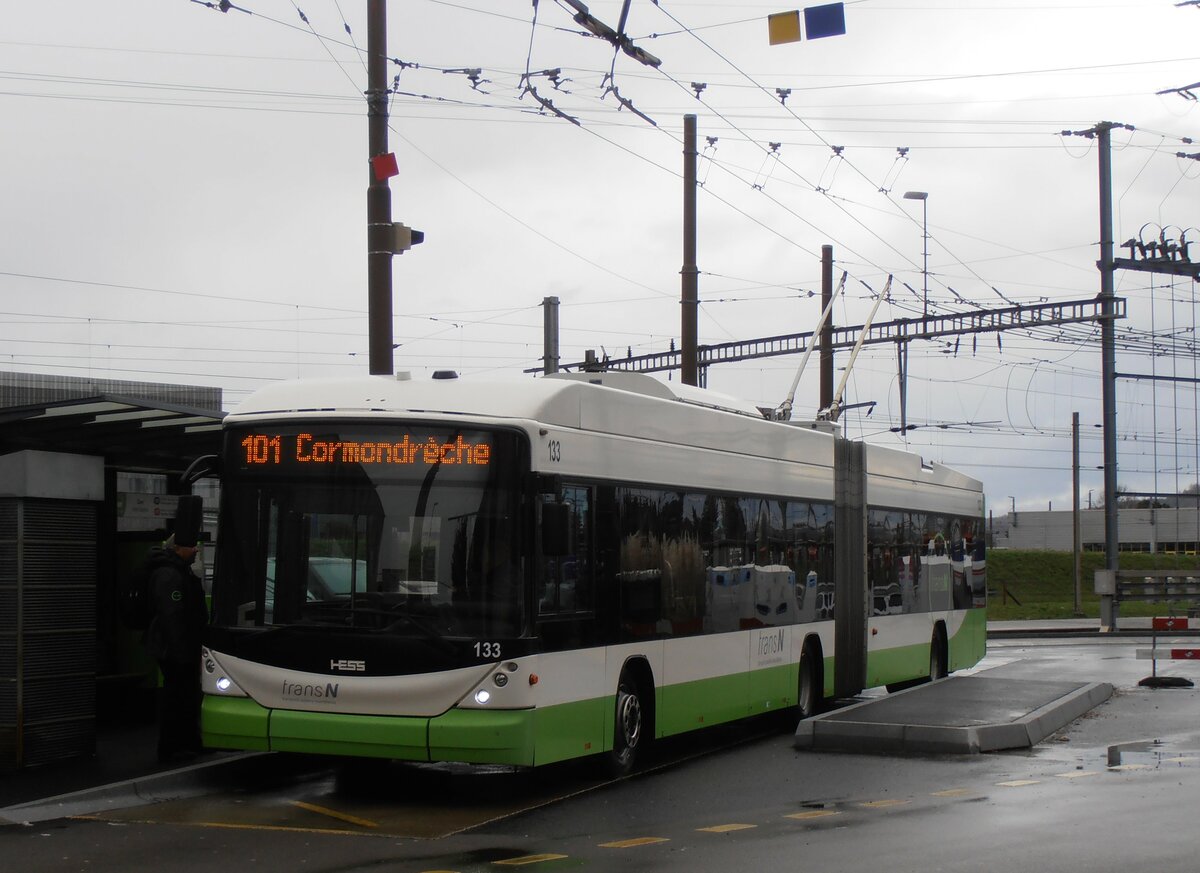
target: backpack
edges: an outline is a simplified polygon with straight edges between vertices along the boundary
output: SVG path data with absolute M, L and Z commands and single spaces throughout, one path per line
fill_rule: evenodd
M 155 571 L 162 567 L 171 565 L 170 552 L 160 547 L 152 547 L 139 567 L 122 581 L 118 594 L 118 607 L 122 623 L 131 630 L 147 630 L 154 613 L 153 600 L 149 582 Z

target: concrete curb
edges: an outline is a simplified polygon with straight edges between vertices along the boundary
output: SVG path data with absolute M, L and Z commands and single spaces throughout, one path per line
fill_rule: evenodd
M 248 760 L 271 754 L 267 752 L 232 753 L 217 759 L 122 781 L 11 806 L 0 809 L 0 825 L 26 825 L 66 817 L 94 814 L 100 812 L 203 795 L 211 791 L 211 785 L 222 772 L 245 764 Z
M 1071 723 L 1110 698 L 1114 690 L 1110 683 L 1090 683 L 1050 703 L 1007 725 L 987 725 L 974 729 L 978 746 L 977 751 L 986 752 L 1017 748 L 1029 748 Z
M 919 694 L 952 678 L 898 692 L 888 697 L 865 701 L 799 723 L 793 746 L 801 750 L 894 754 L 898 753 L 967 755 L 1033 746 L 1111 697 L 1114 688 L 1109 683 L 1088 683 L 1038 707 L 1022 717 L 1002 723 L 971 725 L 888 723 L 854 718 L 854 712 L 903 695 Z

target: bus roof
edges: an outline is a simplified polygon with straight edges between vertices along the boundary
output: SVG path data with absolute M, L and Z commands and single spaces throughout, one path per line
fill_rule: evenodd
M 566 373 L 537 378 L 460 377 L 446 372 L 429 379 L 413 379 L 407 374 L 293 381 L 271 384 L 253 393 L 224 419 L 227 427 L 262 419 L 303 415 L 356 417 L 372 415 L 469 416 L 498 421 L 509 420 L 698 445 L 774 457 L 831 465 L 833 435 L 828 425 L 805 422 L 774 422 L 751 403 L 704 389 L 661 381 L 646 374 L 610 371 L 598 373 Z M 940 464 L 927 463 L 918 455 L 895 448 L 867 445 L 868 475 L 980 491 L 982 483 Z M 713 416 L 725 422 L 715 428 Z
M 490 417 L 523 419 L 578 427 L 578 414 L 572 415 L 566 410 L 595 386 L 749 416 L 761 420 L 763 416 L 756 406 L 736 398 L 685 385 L 668 384 L 641 373 L 606 372 L 602 373 L 562 373 L 536 379 L 460 378 L 450 375 L 419 380 L 402 373 L 395 376 L 367 376 L 338 379 L 316 379 L 274 383 L 256 391 L 231 412 L 231 425 L 245 417 L 291 413 L 398 413 L 416 411 L 428 413 L 467 414 Z

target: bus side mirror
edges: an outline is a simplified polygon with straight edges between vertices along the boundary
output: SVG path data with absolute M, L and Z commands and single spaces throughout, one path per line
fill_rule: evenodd
M 549 557 L 563 556 L 570 553 L 570 543 L 569 530 L 571 513 L 569 504 L 562 502 L 549 502 L 543 504 L 541 510 L 541 538 L 543 555 Z

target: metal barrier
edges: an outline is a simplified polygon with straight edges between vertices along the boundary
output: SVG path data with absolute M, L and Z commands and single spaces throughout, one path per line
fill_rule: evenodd
M 1158 676 L 1156 663 L 1160 660 L 1185 660 L 1200 661 L 1200 646 L 1181 646 L 1174 644 L 1159 648 L 1157 634 L 1161 631 L 1182 631 L 1194 629 L 1188 618 L 1169 617 L 1163 618 L 1156 617 L 1152 621 L 1153 636 L 1152 647 L 1148 649 L 1140 648 L 1136 650 L 1136 657 L 1140 659 L 1149 659 L 1153 660 L 1152 675 L 1141 680 L 1138 685 L 1149 687 L 1193 687 L 1194 683 L 1187 678 L 1175 676 Z
M 1121 602 L 1147 602 L 1184 604 L 1186 613 L 1190 616 L 1200 615 L 1200 573 L 1189 575 L 1178 570 L 1152 570 L 1146 571 L 1096 570 L 1095 575 L 1095 591 L 1100 597 L 1100 622 L 1102 629 L 1113 631 L 1117 630 Z

